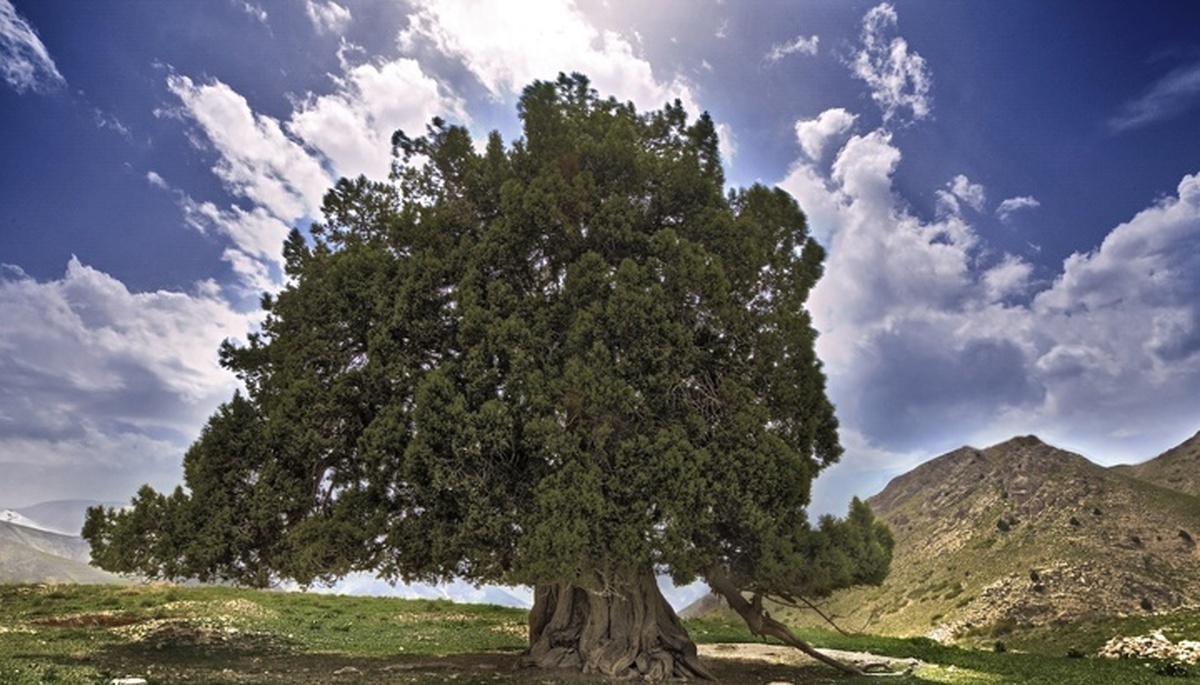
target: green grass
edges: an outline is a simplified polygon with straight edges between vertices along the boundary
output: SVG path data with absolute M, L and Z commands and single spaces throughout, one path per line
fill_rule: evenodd
M 150 684 L 413 683 L 502 683 L 547 685 L 558 682 L 554 674 L 511 670 L 516 654 L 524 647 L 525 611 L 445 602 L 267 592 L 215 587 L 17 586 L 0 586 L 0 685 L 102 685 L 119 676 L 145 677 Z M 976 648 L 949 648 L 922 638 L 847 636 L 817 628 L 797 631 L 814 645 L 923 661 L 911 676 L 884 681 L 904 683 L 1025 683 L 1063 685 L 1102 683 L 1180 683 L 1188 680 L 1156 674 L 1161 664 L 1065 657 L 1068 648 L 1091 654 L 1114 634 L 1135 635 L 1161 628 L 1177 640 L 1200 634 L 1200 614 L 1180 614 L 1173 617 L 1150 617 L 1005 635 L 1006 653 L 993 652 L 994 640 L 980 640 Z M 769 670 L 725 666 L 721 681 L 743 684 L 781 680 L 797 683 L 879 683 L 878 678 L 843 678 L 823 665 L 773 667 Z M 759 642 L 738 622 L 708 619 L 686 622 L 693 637 L 699 643 Z M 566 683 L 595 682 L 570 676 Z

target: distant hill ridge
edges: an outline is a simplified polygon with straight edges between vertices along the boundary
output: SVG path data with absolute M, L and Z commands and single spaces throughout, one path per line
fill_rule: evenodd
M 120 577 L 89 566 L 90 551 L 86 542 L 79 537 L 65 535 L 6 521 L 0 521 L 0 583 L 125 583 Z
M 1193 437 L 1153 459 L 1136 465 L 1125 465 L 1113 467 L 1113 471 L 1137 479 L 1191 495 L 1200 496 L 1200 431 Z
M 879 493 L 868 500 L 877 515 L 891 525 L 897 542 L 890 576 L 881 587 L 850 589 L 831 597 L 826 608 L 845 629 L 904 635 L 927 635 L 937 638 L 999 635 L 1018 626 L 1033 626 L 1175 610 L 1200 603 L 1200 502 L 1192 469 L 1200 470 L 1200 436 L 1194 438 L 1148 462 L 1130 467 L 1104 468 L 1077 454 L 1050 446 L 1034 436 L 1018 437 L 984 449 L 964 447 L 934 458 L 895 478 Z M 820 622 L 810 613 L 776 606 L 771 613 L 799 623 Z

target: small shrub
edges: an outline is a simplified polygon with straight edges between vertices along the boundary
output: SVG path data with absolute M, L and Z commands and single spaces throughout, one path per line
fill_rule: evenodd
M 996 653 L 1003 653 L 1007 651 L 1006 644 L 1002 641 L 996 641 L 993 646 L 993 651 Z
M 1070 525 L 1074 527 L 1080 527 L 1082 524 L 1080 520 L 1076 517 L 1072 516 L 1069 521 Z
M 1178 534 L 1181 539 L 1190 546 L 1194 546 L 1195 544 L 1192 536 L 1185 530 L 1181 529 Z
M 1086 657 L 1086 655 L 1080 648 L 1072 647 L 1067 650 L 1066 655 L 1067 658 L 1078 659 L 1082 659 Z
M 1151 601 L 1147 598 L 1142 598 L 1140 603 L 1140 607 L 1144 610 L 1148 612 L 1153 611 L 1153 605 Z
M 998 520 L 996 527 L 1001 532 L 1009 532 L 1011 529 L 1011 524 L 1005 519 L 1002 518 Z
M 1031 570 L 1029 575 L 1031 582 L 1037 583 L 1041 581 L 1040 574 L 1035 570 Z
M 1102 516 L 1102 513 L 1099 507 L 1094 507 L 1092 511 L 1093 516 L 1097 517 Z
M 1017 624 L 1016 619 L 1012 617 L 1005 617 L 992 624 L 989 629 L 989 637 L 996 637 L 1009 634 L 1016 630 Z
M 1190 677 L 1191 673 L 1187 665 L 1179 661 L 1163 661 L 1155 666 L 1155 672 L 1157 675 L 1171 677 Z

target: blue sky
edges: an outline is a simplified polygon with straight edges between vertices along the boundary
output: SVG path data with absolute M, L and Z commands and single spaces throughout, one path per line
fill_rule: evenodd
M 963 443 L 983 446 L 1028 432 L 1107 464 L 1142 460 L 1173 446 L 1200 430 L 1200 36 L 1188 2 L 784 2 L 587 0 L 508 3 L 357 0 L 126 0 L 119 2 L 0 0 L 0 427 L 0 506 L 18 507 L 53 498 L 127 499 L 143 481 L 167 489 L 179 481 L 182 452 L 236 384 L 216 363 L 217 345 L 254 328 L 259 293 L 280 287 L 280 244 L 289 227 L 309 225 L 325 188 L 341 175 L 386 174 L 391 131 L 419 132 L 435 114 L 468 125 L 481 139 L 492 128 L 516 138 L 515 101 L 523 85 L 567 71 L 584 71 L 599 90 L 649 109 L 679 97 L 694 115 L 707 109 L 719 125 L 730 183 L 773 183 L 796 195 L 829 255 L 826 274 L 811 302 L 847 453 L 819 482 L 813 509 L 841 511 L 852 494 L 871 495 L 892 476 Z

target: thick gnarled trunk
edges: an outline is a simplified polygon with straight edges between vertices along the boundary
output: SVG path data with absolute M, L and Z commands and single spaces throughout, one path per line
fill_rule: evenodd
M 633 582 L 603 591 L 590 590 L 576 585 L 564 584 L 537 586 L 530 616 L 530 650 L 524 661 L 529 665 L 544 668 L 563 668 L 618 678 L 642 678 L 650 680 L 712 678 L 697 656 L 696 648 L 676 614 L 659 591 L 652 572 L 638 573 Z

